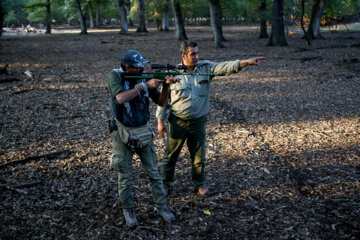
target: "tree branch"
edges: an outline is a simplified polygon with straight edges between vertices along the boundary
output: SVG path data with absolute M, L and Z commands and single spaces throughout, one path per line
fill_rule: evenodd
M 18 189 L 14 187 L 10 186 L 6 184 L 1 184 L 0 182 L 0 187 L 3 188 L 5 188 L 9 190 L 24 194 L 26 194 L 29 192 L 22 190 Z
M 4 164 L 0 165 L 0 169 L 4 168 L 10 165 L 14 165 L 19 164 L 26 163 L 30 161 L 44 159 L 42 158 L 48 159 L 52 159 L 56 157 L 57 156 L 64 154 L 68 154 L 72 152 L 73 151 L 67 150 L 63 150 L 61 151 L 51 152 L 51 153 L 40 155 L 26 157 L 26 158 L 18 160 L 8 162 Z

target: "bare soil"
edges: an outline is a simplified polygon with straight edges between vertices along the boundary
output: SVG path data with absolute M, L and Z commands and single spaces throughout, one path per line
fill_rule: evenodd
M 213 193 L 205 199 L 194 194 L 190 181 L 190 168 L 189 155 L 185 146 L 177 165 L 173 194 L 168 197 L 168 204 L 178 218 L 174 224 L 168 225 L 154 212 L 148 181 L 138 158 L 134 159 L 134 196 L 140 226 L 133 230 L 126 227 L 117 193 L 117 175 L 110 165 L 111 139 L 107 126 L 111 115 L 108 108 L 107 75 L 114 68 L 119 68 L 121 54 L 128 49 L 136 49 L 153 63 L 179 63 L 179 41 L 174 40 L 175 31 L 159 32 L 151 28 L 147 34 L 138 34 L 133 31 L 122 35 L 115 31 L 92 32 L 86 36 L 72 33 L 40 34 L 5 34 L 1 39 L 0 67 L 9 66 L 0 76 L 0 156 L 0 197 L 0 239 L 360 239 L 360 33 L 322 33 L 327 40 L 316 40 L 309 47 L 299 32 L 287 35 L 288 47 L 266 47 L 268 39 L 259 39 L 257 30 L 238 26 L 224 26 L 224 35 L 227 40 L 223 49 L 213 49 L 211 27 L 189 27 L 186 32 L 190 38 L 199 42 L 200 58 L 214 61 L 221 61 L 261 56 L 268 57 L 257 67 L 249 67 L 234 75 L 216 78 L 212 81 L 211 104 L 207 126 L 207 184 Z M 159 167 L 164 148 L 164 140 L 155 136 Z M 151 122 L 156 131 L 155 105 L 151 104 Z

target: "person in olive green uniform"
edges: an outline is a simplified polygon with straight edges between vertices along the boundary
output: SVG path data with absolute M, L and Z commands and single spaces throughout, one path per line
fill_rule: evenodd
M 191 174 L 192 183 L 197 193 L 203 196 L 209 194 L 209 190 L 205 183 L 205 175 L 204 171 L 205 163 L 205 159 L 206 115 L 209 109 L 210 87 L 211 76 L 206 76 L 196 75 L 197 73 L 210 75 L 213 73 L 230 75 L 239 72 L 243 67 L 254 65 L 258 65 L 261 60 L 266 59 L 263 57 L 257 57 L 244 60 L 240 60 L 221 62 L 199 61 L 199 50 L 196 42 L 192 41 L 186 41 L 182 43 L 180 50 L 182 60 L 182 64 L 187 66 L 187 71 L 195 74 L 191 75 L 182 75 L 180 82 L 173 84 L 169 87 L 170 94 L 169 99 L 169 105 L 165 107 L 158 106 L 156 114 L 158 121 L 158 131 L 162 138 L 167 130 L 164 122 L 165 118 L 166 109 L 169 108 L 170 112 L 168 119 L 168 130 L 166 147 L 164 156 L 162 160 L 161 176 L 164 184 L 163 190 L 166 196 L 168 195 L 171 185 L 174 180 L 174 173 L 177 160 L 186 139 L 191 158 L 192 168 Z
M 154 203 L 159 214 L 168 222 L 173 222 L 175 218 L 171 211 L 167 208 L 166 199 L 162 190 L 163 185 L 162 180 L 158 172 L 155 150 L 152 140 L 152 132 L 149 126 L 147 126 L 150 117 L 149 108 L 149 96 L 156 104 L 163 105 L 167 102 L 169 84 L 179 81 L 172 77 L 167 77 L 165 81 L 157 79 L 151 79 L 147 81 L 144 79 L 123 79 L 122 73 L 143 72 L 144 66 L 149 62 L 143 58 L 140 53 L 134 50 L 129 50 L 122 55 L 121 60 L 121 68 L 112 70 L 108 78 L 108 87 L 110 94 L 110 108 L 114 118 L 112 126 L 112 136 L 113 148 L 112 163 L 114 168 L 118 173 L 118 187 L 119 197 L 123 207 L 123 211 L 127 226 L 133 227 L 139 225 L 136 217 L 131 187 L 133 183 L 132 168 L 132 158 L 135 151 L 139 156 L 149 179 Z M 148 136 L 147 143 L 140 146 L 138 141 L 140 137 L 136 140 L 132 139 L 131 143 L 126 139 L 124 133 L 129 129 L 133 132 L 143 130 L 142 136 Z M 160 94 L 158 87 L 162 84 L 163 88 Z

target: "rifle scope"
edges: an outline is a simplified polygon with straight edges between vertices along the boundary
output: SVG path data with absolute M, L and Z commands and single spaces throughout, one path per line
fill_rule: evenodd
M 160 69 L 173 70 L 177 69 L 182 70 L 186 70 L 187 68 L 187 66 L 185 65 L 174 65 L 168 64 L 164 65 L 160 64 L 152 64 L 151 67 L 153 69 Z

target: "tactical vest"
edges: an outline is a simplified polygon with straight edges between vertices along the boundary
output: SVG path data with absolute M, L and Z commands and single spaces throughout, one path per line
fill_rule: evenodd
M 145 97 L 145 101 L 143 103 L 141 102 L 139 97 L 134 98 L 133 100 L 129 101 L 131 113 L 131 117 L 128 113 L 126 108 L 123 104 L 119 104 L 115 98 L 114 97 L 110 97 L 110 109 L 113 116 L 124 125 L 128 127 L 137 127 L 145 125 L 149 120 L 150 119 L 149 104 L 149 99 Z

